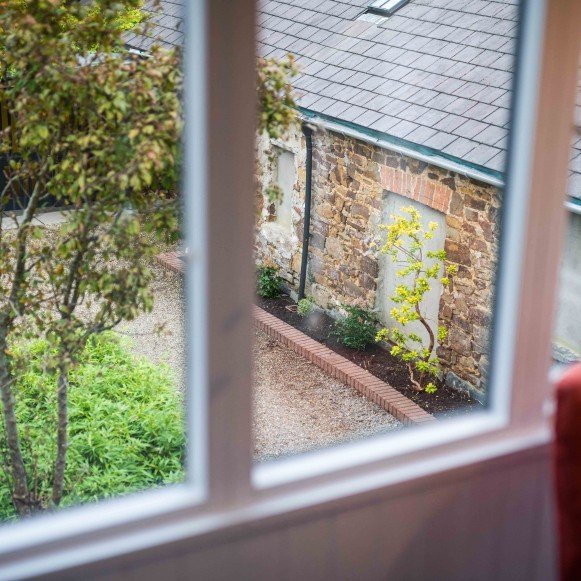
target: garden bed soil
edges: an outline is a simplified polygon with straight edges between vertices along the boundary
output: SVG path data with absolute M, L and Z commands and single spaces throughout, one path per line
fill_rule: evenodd
M 449 417 L 474 410 L 483 409 L 482 405 L 473 399 L 466 393 L 450 388 L 441 381 L 436 381 L 438 389 L 433 395 L 417 391 L 411 383 L 406 365 L 379 345 L 374 344 L 360 351 L 343 346 L 332 333 L 334 329 L 334 319 L 317 309 L 305 318 L 296 313 L 296 304 L 287 294 L 282 294 L 278 298 L 268 299 L 257 297 L 257 305 L 356 364 L 387 383 L 428 412 L 440 418 Z

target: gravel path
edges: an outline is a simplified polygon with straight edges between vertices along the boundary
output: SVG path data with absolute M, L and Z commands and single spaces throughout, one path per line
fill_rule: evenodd
M 145 356 L 156 364 L 167 363 L 174 372 L 179 389 L 183 389 L 185 368 L 184 299 L 183 291 L 182 276 L 155 264 L 153 268 L 155 273 L 155 279 L 153 284 L 154 300 L 153 310 L 130 322 L 125 322 L 118 326 L 117 331 L 132 338 L 132 349 L 136 355 Z
M 392 416 L 351 388 L 332 378 L 314 365 L 260 331 L 255 331 L 254 355 L 255 361 L 254 393 L 255 401 L 254 423 L 255 427 L 255 458 L 263 460 L 279 456 L 302 452 L 401 428 L 402 424 Z
M 255 460 L 265 460 L 284 455 L 302 452 L 401 428 L 401 424 L 392 416 L 347 386 L 330 377 L 317 367 L 259 331 L 255 331 L 255 341 L 253 349 L 255 364 L 254 389 L 255 404 L 254 421 L 255 445 Z M 145 356 L 157 363 L 167 362 L 174 371 L 179 387 L 183 386 L 184 355 L 183 292 L 181 276 L 155 265 L 154 310 L 129 323 L 121 324 L 119 331 L 133 338 L 133 349 L 136 354 Z

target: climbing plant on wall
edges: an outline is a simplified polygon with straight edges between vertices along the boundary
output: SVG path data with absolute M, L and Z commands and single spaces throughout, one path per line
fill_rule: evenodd
M 426 314 L 426 294 L 431 290 L 433 282 L 440 281 L 443 286 L 449 285 L 452 277 L 457 271 L 457 266 L 448 263 L 445 250 L 425 250 L 426 243 L 433 237 L 438 225 L 431 221 L 426 229 L 422 224 L 419 211 L 410 206 L 402 209 L 403 215 L 392 215 L 390 223 L 379 227 L 388 234 L 385 243 L 381 248 L 381 253 L 389 256 L 398 267 L 396 275 L 400 281 L 391 297 L 394 304 L 390 314 L 397 326 L 381 329 L 376 336 L 377 341 L 385 341 L 391 344 L 391 354 L 399 358 L 407 364 L 411 382 L 417 390 L 432 393 L 437 390 L 434 379 L 439 373 L 440 361 L 435 353 L 436 337 L 442 342 L 448 333 L 446 328 L 429 319 Z M 418 322 L 426 332 L 427 340 L 409 328 L 411 324 Z

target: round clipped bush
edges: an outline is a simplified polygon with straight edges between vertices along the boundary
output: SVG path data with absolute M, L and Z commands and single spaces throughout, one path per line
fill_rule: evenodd
M 70 385 L 69 429 L 70 441 L 62 506 L 79 504 L 181 481 L 184 475 L 183 464 L 185 444 L 183 403 L 168 366 L 156 366 L 143 358 L 136 358 L 129 352 L 125 343 L 114 332 L 90 338 L 76 369 L 71 372 Z M 36 481 L 40 498 L 49 505 L 55 454 L 56 412 L 56 375 L 45 372 L 45 363 L 49 354 L 46 341 L 38 341 L 14 347 L 14 356 L 27 359 L 26 369 L 18 378 L 16 393 L 17 417 L 21 425 L 25 461 Z M 16 518 L 2 459 L 6 451 L 6 441 L 0 436 L 0 521 Z
M 339 342 L 350 348 L 358 350 L 363 350 L 369 345 L 375 342 L 376 332 L 376 320 L 373 313 L 362 308 L 353 306 L 343 306 L 346 312 L 346 316 L 335 323 L 335 328 L 331 335 L 336 337 Z
M 263 298 L 276 298 L 280 295 L 281 289 L 281 279 L 278 275 L 278 267 L 264 265 L 257 268 L 257 294 Z
M 298 302 L 297 307 L 297 313 L 301 316 L 305 317 L 311 314 L 314 310 L 315 304 L 310 298 L 303 298 Z

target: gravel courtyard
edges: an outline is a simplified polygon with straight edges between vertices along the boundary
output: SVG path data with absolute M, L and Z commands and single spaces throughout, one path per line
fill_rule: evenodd
M 255 401 L 254 425 L 255 441 L 255 459 L 259 461 L 310 450 L 379 433 L 400 429 L 402 425 L 395 418 L 347 386 L 330 377 L 317 367 L 259 331 L 255 331 L 253 351 L 255 362 L 254 391 Z M 183 387 L 185 362 L 184 343 L 182 277 L 155 265 L 155 301 L 153 311 L 132 322 L 121 324 L 117 331 L 132 338 L 134 353 L 147 357 L 157 363 L 167 362 L 175 374 L 178 387 Z

